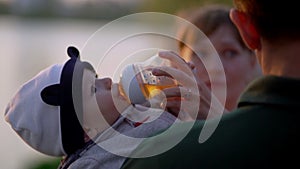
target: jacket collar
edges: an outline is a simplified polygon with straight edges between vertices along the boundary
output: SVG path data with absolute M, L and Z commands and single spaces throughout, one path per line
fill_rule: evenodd
M 242 95 L 239 102 L 238 107 L 251 104 L 266 104 L 293 106 L 299 106 L 300 100 L 300 79 L 289 78 L 285 77 L 274 76 L 268 75 L 270 76 L 265 76 L 254 81 L 246 90 Z

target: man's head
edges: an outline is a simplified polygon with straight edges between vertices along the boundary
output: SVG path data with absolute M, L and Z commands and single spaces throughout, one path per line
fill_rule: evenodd
M 267 0 L 234 0 L 234 4 L 238 11 L 242 12 L 250 17 L 252 22 L 256 28 L 259 35 L 265 39 L 269 41 L 273 41 L 277 39 L 288 39 L 292 40 L 294 38 L 300 38 L 300 26 L 298 17 L 299 13 L 299 8 L 295 1 L 287 0 L 289 1 L 283 1 L 275 0 L 271 1 Z
M 230 17 L 237 27 L 244 41 L 250 49 L 254 50 L 261 66 L 264 75 L 272 75 L 294 77 L 300 77 L 298 67 L 300 59 L 298 58 L 300 39 L 300 26 L 298 17 L 298 6 L 295 1 L 281 1 L 255 0 L 234 0 L 235 8 L 230 11 Z

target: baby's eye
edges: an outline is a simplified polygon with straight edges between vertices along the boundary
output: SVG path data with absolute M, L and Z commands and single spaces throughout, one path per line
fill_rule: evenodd
M 97 88 L 93 85 L 91 87 L 91 93 L 94 94 L 97 92 Z

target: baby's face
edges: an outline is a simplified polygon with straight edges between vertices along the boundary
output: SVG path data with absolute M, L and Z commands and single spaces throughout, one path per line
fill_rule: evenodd
M 95 131 L 100 132 L 104 130 L 114 123 L 120 115 L 120 114 L 117 110 L 113 100 L 111 91 L 112 87 L 112 80 L 109 78 L 105 78 L 97 79 L 95 73 L 89 70 L 84 70 L 83 77 L 83 115 L 83 126 L 87 131 L 91 130 Z
M 116 108 L 112 97 L 112 80 L 109 78 L 103 78 L 99 79 L 96 79 L 95 82 L 96 97 L 98 105 L 99 108 L 102 114 L 109 124 L 111 124 L 116 120 L 119 115 L 119 113 Z

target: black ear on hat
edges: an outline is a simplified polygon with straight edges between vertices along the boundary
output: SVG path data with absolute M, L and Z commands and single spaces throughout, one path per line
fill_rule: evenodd
M 60 106 L 61 105 L 60 98 L 61 91 L 61 85 L 59 84 L 53 84 L 55 85 L 51 85 L 44 88 L 41 93 L 41 97 L 44 102 L 50 105 L 56 106 Z M 70 58 L 71 58 L 66 64 L 64 67 L 64 69 L 68 69 L 69 73 L 65 76 L 68 76 L 73 75 L 72 71 L 74 71 L 74 67 L 76 60 L 74 60 L 74 58 L 76 59 L 80 57 L 80 54 L 77 48 L 70 46 L 69 48 L 68 46 L 67 53 Z M 81 60 L 77 60 L 77 62 L 79 61 Z M 71 63 L 71 64 L 69 63 L 70 61 Z M 73 61 L 72 59 L 73 57 Z M 68 79 L 70 79 L 69 77 Z M 67 87 L 69 87 L 68 85 Z M 67 65 L 69 66 L 66 66 Z
M 57 106 L 61 105 L 60 104 L 59 99 L 60 101 L 60 84 L 56 84 L 48 86 L 41 91 L 41 97 L 44 102 L 50 105 Z
M 75 111 L 75 104 L 83 104 L 78 102 L 74 103 L 73 97 L 79 97 L 73 95 L 73 91 L 72 87 L 74 84 L 73 78 L 77 76 L 76 81 L 82 81 L 82 75 L 80 76 L 77 75 L 77 72 L 81 72 L 84 70 L 76 70 L 82 68 L 76 65 L 81 65 L 84 63 L 80 61 L 79 54 L 80 56 L 78 49 L 72 46 L 67 48 L 67 52 L 70 58 L 65 64 L 62 70 L 60 81 L 60 110 L 61 130 L 62 142 L 64 150 L 68 154 L 72 154 L 77 150 L 83 147 L 85 143 L 84 140 L 84 131 L 81 125 L 80 121 L 82 121 L 82 111 L 77 109 Z M 80 88 L 79 91 L 82 91 L 82 86 L 77 86 Z
M 67 51 L 68 55 L 72 58 L 73 57 L 79 58 L 80 57 L 80 53 L 79 53 L 78 49 L 72 46 L 68 47 Z

